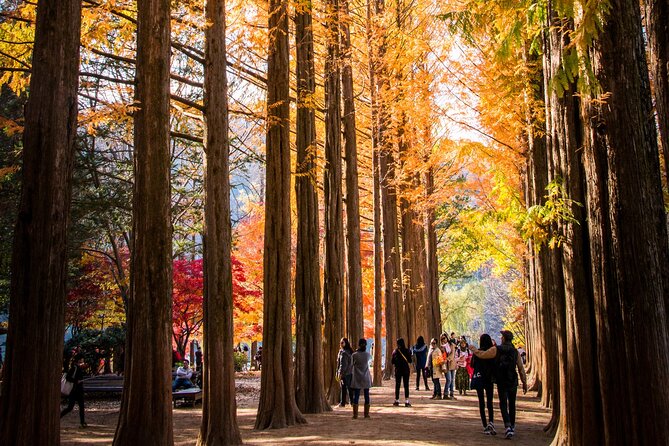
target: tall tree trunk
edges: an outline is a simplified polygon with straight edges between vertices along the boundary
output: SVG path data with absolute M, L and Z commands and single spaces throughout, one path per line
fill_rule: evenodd
M 297 237 L 295 282 L 296 324 L 295 381 L 297 406 L 304 413 L 319 413 L 331 410 L 325 397 L 322 343 L 320 271 L 319 258 L 319 231 L 316 169 L 317 149 L 315 118 L 313 99 L 315 92 L 314 54 L 311 4 L 296 7 L 295 22 L 296 26 L 297 78 L 297 99 L 296 142 L 297 152 L 295 189 L 297 202 Z
M 58 2 L 40 0 L 37 5 L 37 13 L 29 97 L 25 109 L 25 127 L 23 138 L 22 192 L 14 234 L 10 296 L 10 313 L 0 404 L 0 443 L 10 445 L 58 445 L 60 441 L 60 426 L 58 408 L 60 400 L 59 377 L 61 373 L 67 265 L 67 232 L 70 208 L 73 163 L 77 125 L 77 98 L 81 13 L 81 0 L 65 0 Z
M 263 266 L 264 270 L 263 359 L 261 377 L 261 391 L 255 429 L 278 428 L 306 422 L 296 404 L 292 370 L 293 362 L 291 327 L 291 273 L 290 268 L 291 246 L 290 193 L 291 168 L 290 149 L 289 71 L 288 13 L 286 0 L 270 0 L 268 25 L 269 33 L 267 109 L 265 229 Z
M 669 346 L 666 303 L 669 290 L 669 259 L 667 252 L 666 216 L 663 205 L 656 129 L 652 114 L 652 107 L 641 25 L 639 2 L 631 0 L 612 0 L 606 24 L 590 52 L 594 73 L 603 93 L 583 98 L 582 113 L 586 124 L 584 151 L 588 195 L 587 202 L 597 335 L 591 339 L 597 353 L 599 385 L 604 423 L 601 431 L 604 444 L 666 444 L 665 422 L 669 397 L 669 358 L 666 353 Z M 639 370 L 644 370 L 644 384 L 653 392 L 639 392 L 630 385 L 638 376 Z M 598 348 L 602 343 L 616 340 L 617 348 Z
M 324 287 L 325 333 L 324 353 L 325 387 L 329 403 L 335 403 L 338 397 L 340 386 L 335 374 L 337 353 L 339 349 L 339 342 L 344 332 L 343 312 L 344 260 L 344 245 L 341 150 L 341 90 L 339 60 L 339 37 L 340 7 L 339 0 L 328 0 L 326 4 L 326 36 L 327 56 L 325 66 L 325 101 L 326 105 L 325 118 L 326 131 L 325 148 L 324 190 L 325 208 L 325 254 Z
M 648 37 L 650 60 L 651 79 L 654 89 L 655 105 L 662 149 L 664 157 L 666 181 L 669 181 L 669 41 L 667 37 L 669 33 L 669 0 L 644 0 L 645 8 L 646 30 Z
M 341 0 L 342 10 L 341 14 L 342 72 L 342 85 L 344 112 L 343 120 L 345 147 L 346 173 L 346 205 L 347 227 L 346 235 L 347 241 L 347 258 L 348 262 L 347 277 L 348 281 L 347 304 L 347 319 L 346 330 L 349 339 L 355 342 L 364 336 L 363 311 L 362 276 L 360 252 L 360 220 L 358 174 L 356 128 L 356 113 L 354 101 L 353 78 L 351 60 L 351 48 L 349 4 L 349 0 Z
M 206 4 L 205 55 L 205 86 L 206 156 L 204 251 L 204 299 L 203 303 L 204 319 L 203 324 L 204 360 L 202 420 L 197 445 L 210 446 L 242 444 L 236 417 L 236 408 L 233 345 L 233 320 L 231 246 L 230 184 L 227 85 L 226 22 L 225 0 L 208 0 Z
M 172 307 L 172 243 L 169 124 L 170 26 L 170 2 L 166 0 L 138 0 L 136 84 L 135 96 L 138 107 L 134 116 L 134 170 L 132 254 L 131 259 L 131 288 L 127 326 L 125 384 L 114 442 L 118 446 L 139 444 L 154 445 L 169 445 L 173 443 L 172 424 L 171 363 Z
M 382 346 L 383 312 L 382 305 L 382 250 L 381 221 L 380 184 L 379 159 L 378 110 L 378 100 L 375 51 L 372 24 L 372 0 L 367 0 L 367 19 L 366 23 L 367 47 L 369 54 L 369 73 L 371 96 L 371 131 L 372 153 L 373 201 L 374 246 L 374 345 L 373 368 L 373 386 L 381 386 L 383 377 L 382 368 L 382 357 L 383 353 Z
M 429 309 L 431 316 L 428 320 L 432 322 L 428 326 L 428 336 L 438 338 L 442 330 L 439 296 L 439 286 L 438 273 L 439 269 L 437 251 L 436 218 L 435 213 L 434 204 L 430 203 L 432 195 L 435 193 L 434 182 L 434 169 L 430 166 L 426 174 L 425 183 L 427 199 L 429 204 L 426 212 L 425 223 L 426 228 L 425 232 L 427 241 L 426 244 L 426 268 L 427 272 L 426 279 L 426 298 L 429 304 Z

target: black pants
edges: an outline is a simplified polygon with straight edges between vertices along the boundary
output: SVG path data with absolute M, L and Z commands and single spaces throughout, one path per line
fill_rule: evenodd
M 340 404 L 343 406 L 347 404 L 347 394 L 352 402 L 353 400 L 353 391 L 350 387 L 352 379 L 352 374 L 344 376 L 344 379 L 340 381 Z
M 478 398 L 480 415 L 483 427 L 485 428 L 488 423 L 493 423 L 493 383 L 487 383 L 484 388 L 477 388 L 476 390 Z M 488 419 L 486 422 L 486 412 L 485 414 L 486 404 L 488 411 Z
M 400 384 L 402 380 L 404 384 L 405 398 L 408 399 L 409 397 L 409 373 L 405 373 L 407 374 L 400 375 L 396 375 L 395 380 L 396 378 L 395 393 L 395 399 L 399 401 Z
M 79 409 L 80 424 L 85 424 L 84 405 L 84 396 L 83 387 L 81 384 L 77 384 L 72 390 L 68 398 L 68 406 L 62 410 L 60 416 L 61 418 L 68 413 L 73 410 L 75 403 L 78 403 Z
M 506 385 L 500 386 L 498 383 L 498 393 L 500 408 L 505 427 L 515 428 L 516 403 L 517 385 L 505 386 Z
M 416 390 L 420 389 L 419 388 L 420 380 L 421 376 L 423 377 L 425 386 L 425 390 L 429 390 L 428 386 L 428 382 L 427 378 L 429 373 L 427 368 L 419 368 L 421 369 L 417 369 L 416 380 Z

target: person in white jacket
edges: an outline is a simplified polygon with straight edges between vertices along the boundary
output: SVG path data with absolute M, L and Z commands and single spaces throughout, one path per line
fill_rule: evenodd
M 172 390 L 174 391 L 178 388 L 183 388 L 185 389 L 193 387 L 191 379 L 193 371 L 189 366 L 189 360 L 184 360 L 182 366 L 178 367 L 176 374 L 176 378 L 173 383 Z

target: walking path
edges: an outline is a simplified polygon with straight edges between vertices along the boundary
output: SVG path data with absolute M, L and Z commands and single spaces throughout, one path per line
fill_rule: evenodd
M 519 395 L 515 438 L 511 441 L 504 440 L 502 434 L 492 437 L 483 435 L 475 392 L 470 391 L 467 396 L 457 396 L 457 401 L 441 400 L 430 400 L 431 392 L 412 390 L 411 408 L 391 406 L 394 399 L 394 381 L 385 381 L 383 388 L 373 388 L 371 394 L 372 402 L 371 419 L 362 419 L 362 409 L 358 420 L 351 420 L 352 408 L 334 408 L 333 412 L 319 415 L 306 415 L 309 424 L 275 430 L 253 431 L 253 425 L 256 415 L 258 378 L 238 378 L 238 417 L 244 443 L 248 445 L 307 445 L 311 446 L 330 445 L 453 445 L 475 446 L 480 445 L 511 444 L 530 446 L 549 445 L 551 440 L 541 429 L 550 419 L 549 411 L 541 407 L 535 394 Z M 61 445 L 111 445 L 118 416 L 118 401 L 113 401 L 87 403 L 86 417 L 89 428 L 78 429 L 78 414 L 71 414 L 62 420 Z M 195 445 L 201 418 L 201 407 L 196 408 L 178 408 L 174 410 L 174 436 L 176 445 Z M 503 432 L 501 417 L 495 399 L 495 418 L 498 431 Z

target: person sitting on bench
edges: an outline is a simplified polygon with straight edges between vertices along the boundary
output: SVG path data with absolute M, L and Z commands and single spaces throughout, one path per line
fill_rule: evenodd
M 189 360 L 183 360 L 183 365 L 178 368 L 176 374 L 176 378 L 173 383 L 172 390 L 175 391 L 179 388 L 187 389 L 193 387 L 191 379 L 193 371 L 189 366 Z

